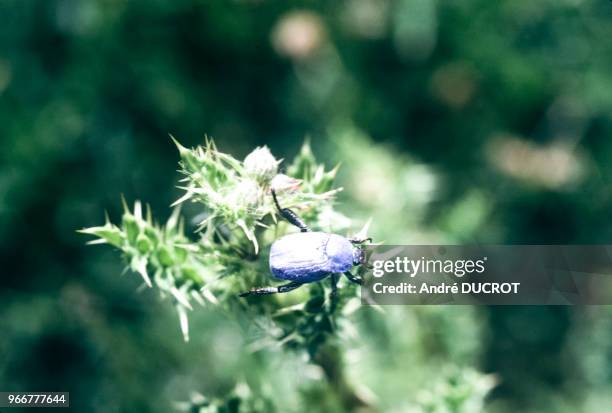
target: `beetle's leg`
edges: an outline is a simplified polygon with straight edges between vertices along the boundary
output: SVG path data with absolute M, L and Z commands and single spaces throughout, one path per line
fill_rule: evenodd
M 352 238 L 348 240 L 351 242 L 351 243 L 359 245 L 364 243 L 367 242 L 371 243 L 373 238 L 369 237 L 364 239 Z
M 340 275 L 336 273 L 332 273 L 330 277 L 331 283 L 330 304 L 330 313 L 334 314 L 337 304 L 338 297 L 337 288 L 337 284 L 339 276 Z
M 292 282 L 287 284 L 281 285 L 277 287 L 264 287 L 256 288 L 246 292 L 240 294 L 239 296 L 244 297 L 252 295 L 266 295 L 280 293 L 285 293 L 293 290 L 303 285 L 303 283 L 296 282 Z
M 308 227 L 297 214 L 290 209 L 286 208 L 282 208 L 279 203 L 274 189 L 270 189 L 276 206 L 280 215 L 293 225 L 299 228 L 301 232 L 309 232 L 310 230 Z
M 347 271 L 343 273 L 347 278 L 350 282 L 360 285 L 363 285 L 363 279 L 356 277 L 349 271 Z
M 332 297 L 336 297 L 337 295 L 337 284 L 339 277 L 340 276 L 336 273 L 332 273 L 330 277 L 331 285 L 331 289 Z

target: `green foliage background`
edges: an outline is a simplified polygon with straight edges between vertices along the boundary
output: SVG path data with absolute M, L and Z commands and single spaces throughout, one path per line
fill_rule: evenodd
M 175 186 L 178 154 L 167 133 L 191 147 L 212 136 L 220 149 L 242 160 L 255 146 L 267 144 L 277 157 L 291 160 L 309 135 L 315 154 L 330 167 L 341 162 L 337 183 L 344 188 L 336 208 L 359 224 L 373 217 L 370 235 L 388 243 L 611 243 L 612 74 L 612 2 L 589 0 L 539 1 L 499 1 L 357 0 L 325 2 L 235 1 L 4 0 L 0 2 L 0 332 L 0 389 L 70 391 L 74 411 L 170 411 L 174 400 L 188 400 L 192 391 L 219 398 L 250 391 L 272 397 L 283 411 L 341 411 L 334 393 L 311 365 L 295 354 L 272 347 L 253 353 L 233 320 L 220 313 L 203 309 L 191 314 L 191 342 L 184 344 L 174 310 L 149 291 L 137 293 L 138 277 L 118 277 L 124 266 L 111 248 L 85 247 L 75 229 L 101 224 L 104 210 L 116 221 L 122 213 L 119 196 L 147 201 L 160 219 L 171 214 L 169 205 L 182 194 Z M 612 313 L 608 307 L 540 307 L 396 307 L 383 314 L 358 310 L 341 341 L 347 381 L 383 411 L 457 411 L 455 400 L 479 390 L 465 390 L 466 383 L 479 387 L 479 372 L 495 374 L 498 384 L 486 401 L 490 412 L 600 412 L 612 406 Z

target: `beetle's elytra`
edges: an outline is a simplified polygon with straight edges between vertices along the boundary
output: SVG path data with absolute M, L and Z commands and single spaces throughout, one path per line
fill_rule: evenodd
M 291 282 L 277 287 L 265 287 L 257 288 L 241 294 L 241 296 L 262 295 L 287 292 L 297 288 L 304 284 L 319 281 L 333 274 L 343 274 L 352 282 L 358 284 L 362 283 L 361 279 L 355 277 L 349 272 L 352 267 L 364 263 L 364 253 L 359 245 L 371 239 L 358 240 L 346 238 L 336 234 L 321 232 L 312 232 L 304 222 L 290 209 L 282 208 L 277 199 L 276 193 L 272 189 L 272 195 L 279 214 L 292 224 L 299 228 L 301 232 L 287 235 L 275 241 L 272 245 L 269 260 L 271 272 L 275 278 Z M 332 278 L 332 292 L 335 294 L 337 275 Z
M 282 280 L 309 282 L 318 281 L 331 273 L 342 273 L 351 269 L 354 264 L 354 246 L 345 238 L 334 234 L 319 232 L 306 232 L 287 235 L 274 242 L 270 252 L 270 270 L 275 277 Z

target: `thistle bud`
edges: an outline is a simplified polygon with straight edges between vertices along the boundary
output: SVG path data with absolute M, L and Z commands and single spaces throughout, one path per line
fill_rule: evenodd
M 266 146 L 259 147 L 252 151 L 244 160 L 244 166 L 246 173 L 252 176 L 260 183 L 269 183 L 272 178 L 277 174 L 279 161 L 277 161 Z
M 250 179 L 244 179 L 235 187 L 230 196 L 230 202 L 235 205 L 247 207 L 251 207 L 257 204 L 260 200 L 262 192 L 261 193 L 261 188 L 254 180 Z
M 165 267 L 169 267 L 173 265 L 174 263 L 174 259 L 171 250 L 167 247 L 162 245 L 159 249 L 157 254 L 160 264 Z
M 139 234 L 136 240 L 136 245 L 138 250 L 141 254 L 145 254 L 149 252 L 152 248 L 152 245 L 148 237 L 141 233 L 142 234 Z
M 125 232 L 127 236 L 128 241 L 130 244 L 134 244 L 137 238 L 140 231 L 136 218 L 129 212 L 125 212 L 122 218 L 122 224 Z
M 284 174 L 278 174 L 272 179 L 270 184 L 271 188 L 278 192 L 289 190 L 294 190 L 298 189 L 302 181 L 303 180 L 293 178 Z

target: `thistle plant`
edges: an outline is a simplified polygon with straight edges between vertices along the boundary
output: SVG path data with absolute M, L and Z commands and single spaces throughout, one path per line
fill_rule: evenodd
M 424 390 L 419 394 L 415 408 L 411 410 L 415 413 L 443 413 L 447 412 L 462 413 L 478 413 L 483 411 L 485 398 L 491 389 L 495 386 L 497 379 L 494 375 L 487 375 L 468 368 L 460 369 L 456 367 L 449 367 L 441 372 L 439 379 L 428 388 Z
M 123 214 L 119 223 L 113 223 L 107 215 L 105 225 L 84 229 L 79 232 L 96 237 L 90 244 L 108 243 L 120 251 L 128 270 L 142 278 L 143 286 L 156 290 L 173 304 L 178 314 L 180 327 L 185 340 L 189 339 L 188 314 L 193 311 L 206 311 L 206 307 L 223 312 L 243 330 L 248 350 L 283 349 L 318 366 L 325 380 L 321 384 L 333 394 L 334 411 L 376 411 L 371 399 L 353 385 L 343 364 L 343 346 L 355 335 L 355 326 L 351 325 L 351 314 L 360 307 L 355 285 L 341 278 L 337 294 L 331 294 L 331 283 L 319 282 L 307 284 L 289 294 L 242 298 L 238 295 L 253 288 L 272 284 L 268 260 L 270 246 L 275 240 L 297 229 L 278 217 L 271 191 L 275 191 L 282 206 L 296 211 L 312 229 L 348 235 L 352 221 L 334 209 L 333 201 L 340 188 L 334 188 L 333 183 L 338 168 L 327 169 L 316 160 L 307 141 L 292 162 L 286 164 L 273 156 L 267 147 L 256 148 L 242 161 L 219 151 L 211 139 L 194 148 L 186 148 L 173 138 L 178 150 L 180 179 L 178 187 L 184 192 L 175 203 L 170 217 L 163 223 L 154 220 L 150 209 L 137 200 L 131 208 L 123 200 Z M 492 384 L 491 380 L 470 370 L 459 371 L 441 379 L 438 385 L 410 406 L 420 412 L 440 412 L 453 411 L 469 413 L 480 411 L 485 396 Z M 179 410 L 203 413 L 278 411 L 273 395 L 242 380 L 231 392 L 211 397 L 194 393 L 190 400 L 177 404 Z M 197 205 L 195 216 L 183 216 L 181 206 L 187 202 Z M 359 231 L 358 238 L 366 238 L 368 223 Z M 316 386 L 305 391 L 319 394 Z
M 259 339 L 251 344 L 254 349 L 264 347 L 271 342 L 279 342 L 290 348 L 306 350 L 313 357 L 335 328 L 335 315 L 349 299 L 356 300 L 355 288 L 346 284 L 336 300 L 331 303 L 326 285 L 312 285 L 301 294 L 302 303 L 287 305 L 283 298 L 271 297 L 246 300 L 238 297 L 239 292 L 270 283 L 267 254 L 272 241 L 293 229 L 278 219 L 270 191 L 274 188 L 284 206 L 296 209 L 313 228 L 331 231 L 346 231 L 351 221 L 333 209 L 333 199 L 339 188 L 332 188 L 337 167 L 329 170 L 317 163 L 308 143 L 304 144 L 296 158 L 286 167 L 286 174 L 278 171 L 282 160 L 277 160 L 265 146 L 255 149 L 242 161 L 219 151 L 212 140 L 207 140 L 204 145 L 188 149 L 173 138 L 180 155 L 179 168 L 182 178 L 178 186 L 185 193 L 175 202 L 172 214 L 163 225 L 155 221 L 149 207 L 145 212 L 139 200 L 130 209 L 124 200 L 124 212 L 119 224 L 112 223 L 108 217 L 104 225 L 79 231 L 97 238 L 90 244 L 106 243 L 121 250 L 127 268 L 141 277 L 145 286 L 157 289 L 162 297 L 170 299 L 177 310 L 184 339 L 189 340 L 188 315 L 195 305 L 220 307 L 240 319 L 246 319 L 245 328 L 248 335 L 253 324 L 265 332 L 254 333 Z M 194 218 L 197 222 L 196 231 L 188 236 L 185 232 L 185 220 L 179 207 L 186 202 L 196 203 L 202 209 Z
M 192 393 L 188 401 L 180 402 L 175 403 L 177 410 L 181 412 L 202 413 L 237 413 L 242 412 L 246 413 L 265 412 L 272 413 L 276 411 L 272 400 L 254 394 L 246 383 L 238 383 L 234 389 L 229 394 L 222 398 L 210 398 L 198 393 Z

